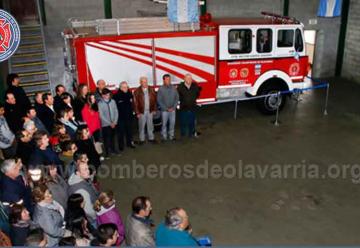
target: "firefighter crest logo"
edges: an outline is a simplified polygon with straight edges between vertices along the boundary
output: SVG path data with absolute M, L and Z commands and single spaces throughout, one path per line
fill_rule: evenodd
M 0 62 L 4 61 L 10 58 L 16 51 L 20 43 L 20 29 L 18 24 L 14 17 L 5 11 L 1 9 L 0 10 Z

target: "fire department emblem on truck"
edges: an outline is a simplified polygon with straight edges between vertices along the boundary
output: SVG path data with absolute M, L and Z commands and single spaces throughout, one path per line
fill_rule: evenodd
M 0 9 L 0 62 L 4 61 L 11 57 L 16 51 L 20 43 L 20 29 L 18 24 L 14 17 L 5 11 Z
M 231 69 L 229 73 L 230 78 L 233 78 L 231 79 L 237 78 L 238 74 L 238 70 L 236 69 Z
M 242 78 L 244 78 L 248 77 L 249 73 L 249 69 L 247 68 L 243 68 L 242 70 L 241 68 L 240 74 Z
M 300 67 L 299 63 L 295 63 L 291 64 L 291 65 L 289 69 L 289 74 L 290 76 L 294 76 L 298 75 L 298 74 L 300 71 Z

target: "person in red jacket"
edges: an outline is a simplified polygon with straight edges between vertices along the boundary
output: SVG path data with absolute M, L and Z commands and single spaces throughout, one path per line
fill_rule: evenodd
M 86 99 L 86 103 L 84 107 L 81 112 L 83 120 L 87 125 L 89 129 L 90 135 L 94 137 L 94 138 L 97 143 L 100 139 L 100 135 L 101 125 L 100 118 L 96 101 L 95 96 L 93 93 L 89 93 L 91 94 L 88 94 Z

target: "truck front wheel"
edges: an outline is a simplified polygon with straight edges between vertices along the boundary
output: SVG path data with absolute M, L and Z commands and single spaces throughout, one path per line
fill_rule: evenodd
M 285 89 L 281 89 L 280 87 L 269 84 L 270 85 L 266 85 L 260 89 L 258 96 L 265 95 L 274 94 L 263 98 L 258 99 L 257 104 L 258 107 L 260 111 L 264 114 L 268 115 L 272 115 L 276 114 L 277 108 L 279 105 L 279 110 L 282 110 L 286 103 L 286 96 L 285 94 L 275 95 Z

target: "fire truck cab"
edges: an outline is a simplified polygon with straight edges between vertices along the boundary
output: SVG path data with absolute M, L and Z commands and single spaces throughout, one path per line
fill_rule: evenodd
M 109 88 L 115 90 L 121 81 L 127 81 L 131 88 L 138 87 L 139 76 L 147 76 L 151 85 L 156 88 L 162 85 L 162 75 L 170 73 L 174 84 L 180 83 L 186 74 L 190 73 L 194 79 L 202 88 L 198 103 L 205 104 L 231 99 L 238 99 L 263 95 L 302 88 L 308 72 L 308 58 L 305 52 L 303 25 L 295 19 L 267 13 L 263 13 L 266 18 L 250 19 L 212 19 L 210 15 L 203 16 L 198 24 L 181 24 L 175 25 L 168 22 L 167 18 L 137 18 L 84 21 L 72 20 L 70 28 L 64 31 L 66 58 L 67 65 L 77 83 L 87 83 L 91 89 L 95 88 L 97 80 L 102 79 L 106 81 Z M 273 95 L 258 100 L 258 105 L 261 111 L 266 114 L 273 114 L 278 106 L 283 107 L 286 101 L 286 95 L 277 96 Z

